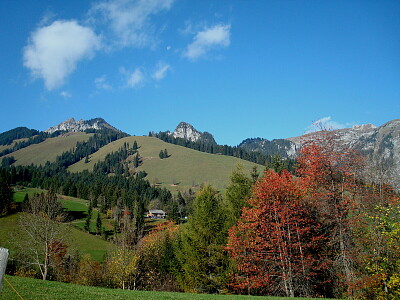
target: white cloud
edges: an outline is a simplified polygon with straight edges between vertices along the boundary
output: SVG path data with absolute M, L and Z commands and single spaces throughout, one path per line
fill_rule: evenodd
M 83 59 L 92 57 L 94 53 L 100 46 L 100 39 L 90 28 L 79 25 L 75 20 L 70 21 L 55 21 L 50 25 L 41 27 L 32 33 L 28 44 L 24 49 L 23 57 L 24 61 L 24 66 L 30 69 L 32 74 L 36 78 L 43 78 L 47 90 L 52 90 L 62 85 L 66 77 L 74 71 L 78 62 Z
M 60 97 L 61 96 L 65 99 L 73 97 L 72 96 L 69 92 L 65 91 L 63 91 L 60 93 Z
M 315 121 L 310 125 L 307 128 L 306 133 L 317 132 L 317 131 L 326 130 L 331 130 L 342 129 L 346 127 L 348 127 L 344 125 L 332 120 L 332 119 L 329 115 L 328 117 L 324 117 Z
M 102 76 L 95 79 L 94 82 L 96 86 L 97 89 L 110 90 L 112 89 L 112 86 L 108 83 L 107 82 L 106 75 L 102 75 Z
M 113 0 L 111 1 L 103 1 L 94 5 L 91 11 L 92 16 L 97 12 L 101 14 L 109 24 L 113 33 L 116 37 L 117 42 L 116 43 L 123 47 L 130 46 L 138 47 L 151 46 L 155 43 L 154 32 L 154 27 L 150 20 L 151 16 L 156 14 L 162 11 L 169 10 L 174 0 Z
M 192 43 L 188 45 L 184 52 L 184 56 L 192 60 L 195 60 L 203 56 L 212 49 L 220 47 L 228 47 L 230 44 L 230 25 L 219 24 L 207 29 L 200 31 L 196 34 Z
M 162 63 L 159 63 L 156 70 L 153 74 L 152 77 L 156 80 L 158 81 L 163 79 L 166 75 L 167 71 L 170 69 L 170 65 Z
M 136 87 L 141 83 L 144 81 L 144 75 L 142 71 L 138 68 L 136 68 L 132 73 L 128 75 L 127 86 L 130 87 Z

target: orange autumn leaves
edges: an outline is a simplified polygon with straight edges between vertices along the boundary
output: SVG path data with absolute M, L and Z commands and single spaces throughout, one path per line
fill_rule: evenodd
M 313 280 L 326 266 L 321 256 L 317 250 L 325 239 L 324 235 L 319 233 L 319 225 L 313 216 L 311 211 L 303 200 L 306 192 L 300 180 L 296 178 L 285 170 L 279 173 L 269 169 L 254 188 L 253 195 L 248 201 L 249 206 L 243 209 L 241 218 L 235 226 L 230 229 L 227 248 L 237 268 L 232 286 L 240 290 L 247 290 L 252 293 L 259 294 L 280 294 L 293 297 L 299 295 L 312 295 Z

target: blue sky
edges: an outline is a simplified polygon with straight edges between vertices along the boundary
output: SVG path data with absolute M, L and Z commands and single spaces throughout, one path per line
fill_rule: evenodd
M 2 0 L 0 4 L 1 51 L 0 98 L 3 113 L 0 123 L 0 132 L 20 126 L 44 130 L 69 118 L 86 119 L 101 117 L 117 128 L 134 135 L 142 135 L 152 131 L 173 130 L 180 121 L 190 122 L 198 130 L 211 132 L 218 143 L 236 145 L 248 137 L 285 138 L 303 134 L 313 121 L 323 119 L 336 128 L 369 123 L 379 126 L 393 119 L 400 118 L 400 1 L 311 1 L 270 1 L 266 0 L 240 1 L 149 0 L 143 1 L 120 0 L 72 1 Z

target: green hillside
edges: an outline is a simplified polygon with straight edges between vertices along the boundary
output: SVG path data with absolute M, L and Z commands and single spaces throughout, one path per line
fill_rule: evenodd
M 73 226 L 70 226 L 71 232 L 71 242 L 69 243 L 72 248 L 79 250 L 81 254 L 90 254 L 92 258 L 98 261 L 103 261 L 104 255 L 108 249 L 111 245 L 111 243 L 103 240 L 100 238 L 82 231 L 78 229 Z M 10 231 L 17 226 L 17 224 L 20 213 L 18 213 L 2 217 L 0 217 L 0 247 L 10 248 L 9 237 Z
M 56 157 L 64 152 L 74 148 L 78 141 L 85 141 L 89 139 L 93 134 L 88 134 L 81 132 L 47 139 L 43 142 L 38 144 L 33 144 L 27 147 L 14 152 L 7 155 L 8 156 L 13 156 L 16 160 L 15 165 L 28 165 L 32 164 L 38 165 L 42 164 L 43 165 L 48 161 L 52 162 L 55 161 Z
M 105 146 L 89 157 L 89 163 L 85 163 L 83 160 L 69 167 L 70 172 L 78 172 L 86 169 L 90 171 L 93 169 L 94 164 L 104 159 L 107 154 L 118 150 L 126 141 L 131 147 L 136 139 L 139 147 L 139 153 L 143 160 L 143 164 L 137 169 L 146 171 L 148 174 L 147 178 L 152 184 L 157 183 L 172 190 L 194 186 L 198 186 L 204 182 L 208 182 L 218 189 L 223 190 L 227 185 L 229 180 L 229 176 L 238 164 L 242 164 L 246 173 L 250 173 L 253 166 L 258 166 L 258 170 L 262 171 L 263 167 L 250 162 L 233 157 L 206 153 L 186 148 L 181 146 L 170 144 L 153 137 L 137 136 L 131 136 L 113 142 Z M 170 157 L 163 159 L 159 159 L 159 151 L 166 148 Z
M 20 138 L 22 139 L 17 139 L 13 141 L 10 145 L 0 145 L 0 152 L 1 152 L 6 149 L 10 149 L 10 148 L 14 147 L 17 142 L 20 142 L 28 140 L 28 138 Z

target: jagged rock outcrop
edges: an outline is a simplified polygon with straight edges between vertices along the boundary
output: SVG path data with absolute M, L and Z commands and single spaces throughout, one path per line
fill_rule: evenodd
M 211 133 L 205 132 L 201 132 L 195 129 L 192 125 L 185 122 L 180 122 L 176 128 L 173 133 L 168 132 L 168 135 L 169 134 L 176 138 L 182 138 L 193 142 L 197 142 L 197 141 L 205 143 L 216 144 L 216 143 Z
M 120 132 L 120 130 L 119 130 L 107 123 L 104 119 L 100 118 L 96 118 L 88 120 L 82 120 L 82 119 L 77 121 L 76 122 L 74 118 L 71 118 L 61 123 L 46 130 L 44 131 L 47 133 L 51 134 L 57 131 L 76 132 L 82 132 L 86 130 L 91 129 L 97 130 L 104 129 L 114 130 L 115 131 Z

